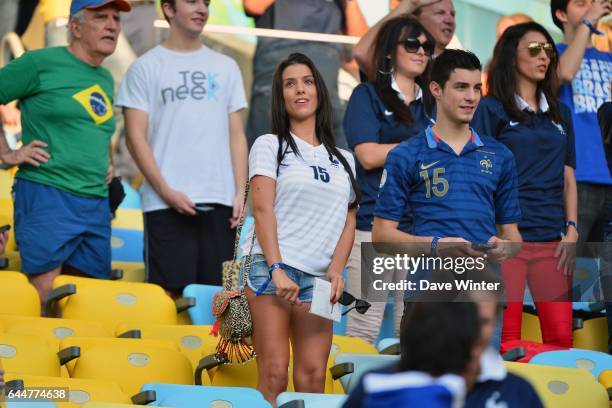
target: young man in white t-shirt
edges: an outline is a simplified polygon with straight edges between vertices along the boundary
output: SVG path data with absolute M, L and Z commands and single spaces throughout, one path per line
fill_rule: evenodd
M 121 85 L 117 105 L 124 107 L 128 148 L 146 179 L 141 191 L 145 228 L 145 262 L 150 282 L 159 284 L 172 294 L 179 294 L 186 285 L 192 283 L 221 284 L 221 262 L 232 258 L 233 232 L 240 216 L 247 173 L 247 145 L 240 111 L 247 106 L 240 71 L 235 61 L 202 45 L 200 35 L 208 17 L 210 0 L 162 0 L 162 9 L 170 27 L 168 40 L 140 57 L 129 70 Z

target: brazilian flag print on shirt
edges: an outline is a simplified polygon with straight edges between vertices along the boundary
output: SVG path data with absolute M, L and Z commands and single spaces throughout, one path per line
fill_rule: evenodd
M 107 197 L 108 190 L 104 180 L 107 174 L 109 161 L 109 143 L 115 128 L 115 120 L 113 112 L 113 79 L 105 68 L 91 66 L 77 58 L 65 47 L 55 47 L 28 52 L 0 70 L 0 105 L 18 99 L 22 113 L 22 137 L 25 145 L 36 139 L 46 142 L 52 159 L 38 167 L 22 164 L 16 177 L 48 185 L 80 196 L 91 197 Z

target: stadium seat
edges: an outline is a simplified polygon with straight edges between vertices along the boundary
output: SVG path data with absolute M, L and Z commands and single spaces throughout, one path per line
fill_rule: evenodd
M 594 380 L 591 374 L 583 370 L 559 367 L 554 367 L 512 362 L 505 362 L 509 371 L 526 379 L 533 385 L 546 407 L 563 408 L 587 407 L 592 408 L 608 408 L 608 396 L 603 386 Z
M 584 369 L 591 373 L 597 379 L 602 371 L 612 368 L 612 358 L 609 354 L 590 350 L 572 349 L 567 350 L 563 350 L 544 352 L 533 357 L 529 362 L 533 364 Z
M 355 337 L 344 336 L 334 335 L 332 341 L 330 353 L 330 359 L 332 359 L 337 355 L 341 353 L 368 354 L 378 354 L 377 348 L 372 345 L 359 338 Z
M 368 354 L 356 354 L 342 353 L 337 356 L 334 361 L 334 365 L 329 370 L 334 381 L 339 379 L 345 393 L 349 393 L 358 383 L 362 375 L 366 372 L 375 369 L 392 365 L 398 362 L 400 357 L 396 355 Z
M 116 329 L 116 336 L 129 337 L 131 336 L 144 339 L 160 339 L 174 342 L 191 362 L 194 370 L 197 366 L 202 356 L 213 354 L 219 339 L 210 334 L 211 326 L 185 325 L 163 325 L 130 323 L 124 323 L 118 325 Z
M 101 401 L 121 403 L 131 403 L 130 398 L 121 389 L 117 383 L 109 381 L 86 379 L 67 378 L 36 376 L 28 376 L 12 374 L 8 374 L 4 377 L 7 384 L 7 389 L 48 388 L 46 387 L 67 389 L 66 400 L 59 402 L 60 408 L 76 408 L 89 401 Z
M 47 341 L 56 351 L 59 351 L 60 341 L 65 338 L 71 336 L 86 337 L 114 337 L 114 331 L 109 326 L 98 322 L 90 321 L 66 319 L 34 317 L 29 317 L 9 315 L 0 315 L 0 322 L 4 322 L 4 331 L 7 333 L 23 334 L 36 336 Z
M 131 262 L 115 261 L 113 260 L 111 264 L 111 269 L 119 269 L 123 271 L 123 275 L 120 280 L 124 281 L 133 282 L 146 282 L 145 270 L 145 266 L 143 262 Z
M 62 375 L 61 366 L 77 355 L 74 349 L 67 349 L 62 353 L 58 353 L 57 349 L 48 344 L 44 339 L 31 335 L 7 333 L 0 333 L 0 366 L 8 373 L 17 374 L 59 377 Z
M 141 396 L 145 393 L 153 396 L 154 400 L 149 403 L 148 406 L 160 406 L 164 405 L 183 408 L 222 407 L 239 407 L 262 408 L 271 408 L 270 404 L 264 400 L 262 395 L 256 389 L 237 387 L 220 387 L 210 386 L 204 387 L 155 383 L 148 383 L 143 385 Z
M 400 354 L 400 342 L 399 338 L 386 338 L 379 341 L 376 347 L 380 354 L 385 354 L 396 355 Z
M 80 356 L 74 360 L 73 366 L 69 368 L 71 378 L 84 378 L 97 379 L 116 382 L 126 395 L 136 395 L 145 382 L 160 382 L 176 384 L 193 384 L 194 376 L 191 365 L 188 359 L 176 349 L 176 345 L 171 342 L 158 340 L 117 339 L 68 338 L 62 341 L 62 346 L 79 344 L 79 346 L 70 348 L 79 350 Z
M 612 368 L 602 371 L 599 376 L 599 381 L 607 390 L 610 398 L 612 401 Z
M 321 407 L 330 408 L 340 408 L 347 399 L 347 395 L 338 395 L 322 394 L 308 393 L 284 392 L 279 395 L 276 400 L 278 408 L 317 408 Z
M 45 305 L 45 314 L 49 316 L 54 315 L 54 310 L 57 306 L 63 318 L 91 320 L 116 324 L 126 322 L 169 324 L 177 324 L 177 313 L 194 304 L 180 302 L 186 299 L 181 299 L 175 304 L 160 286 L 147 283 L 112 281 L 63 275 L 54 278 L 54 289 Z
M 16 251 L 7 251 L 0 256 L 0 260 L 2 258 L 7 259 L 8 263 L 4 268 L 0 267 L 0 269 L 10 270 L 15 271 L 21 271 L 22 262 L 21 261 L 20 253 Z
M 584 320 L 583 327 L 574 331 L 573 334 L 574 347 L 579 349 L 599 351 L 606 353 L 608 352 L 608 330 L 607 321 L 605 317 L 596 318 Z
M 11 271 L 0 271 L 0 314 L 14 314 L 26 316 L 40 316 L 40 300 L 37 290 L 28 281 L 27 276 L 19 272 Z
M 212 302 L 214 295 L 222 289 L 221 286 L 197 284 L 190 284 L 185 287 L 183 291 L 183 297 L 192 297 L 196 299 L 196 306 L 189 309 L 188 312 L 194 325 L 211 325 L 215 322 L 215 318 L 212 312 Z
M 211 354 L 201 359 L 196 370 L 196 384 L 205 384 L 206 377 L 205 372 L 210 380 L 211 385 L 225 387 L 241 387 L 256 388 L 258 380 L 257 362 L 253 359 L 245 363 L 239 364 L 226 364 L 226 360 L 214 354 Z M 289 389 L 293 390 L 291 375 L 291 368 L 290 371 Z

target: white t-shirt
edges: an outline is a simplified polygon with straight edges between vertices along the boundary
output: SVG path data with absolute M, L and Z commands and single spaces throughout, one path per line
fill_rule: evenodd
M 349 176 L 340 162 L 333 156 L 331 161 L 324 145 L 313 146 L 294 136 L 301 158 L 289 150 L 286 154 L 277 174 L 278 137 L 270 133 L 257 138 L 251 149 L 249 157 L 249 179 L 259 174 L 276 180 L 276 191 L 274 208 L 277 224 L 277 234 L 282 260 L 286 264 L 307 273 L 318 276 L 325 275 L 345 224 L 349 205 L 355 197 Z M 340 149 L 355 175 L 355 165 L 353 157 L 349 152 Z M 248 255 L 252 233 L 252 228 L 241 252 Z M 256 239 L 252 254 L 264 254 Z
M 157 46 L 143 55 L 131 66 L 121 84 L 117 101 L 118 106 L 141 110 L 148 114 L 147 138 L 162 175 L 170 187 L 184 193 L 195 203 L 215 203 L 232 206 L 235 193 L 234 177 L 231 163 L 228 114 L 247 107 L 242 79 L 238 66 L 234 60 L 204 46 L 198 51 L 186 53 L 175 52 L 161 46 Z M 143 212 L 152 211 L 169 207 L 146 180 L 141 190 Z

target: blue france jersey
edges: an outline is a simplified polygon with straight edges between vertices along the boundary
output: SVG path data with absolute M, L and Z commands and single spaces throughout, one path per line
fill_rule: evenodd
M 456 154 L 449 145 L 435 135 L 430 126 L 421 134 L 401 143 L 388 154 L 382 178 L 374 216 L 399 222 L 407 205 L 411 208 L 413 223 L 412 235 L 423 236 L 459 237 L 477 243 L 487 242 L 496 232 L 496 224 L 506 224 L 517 223 L 521 216 L 518 198 L 517 174 L 513 156 L 509 149 L 492 138 L 479 135 L 473 131 L 471 139 L 464 147 L 460 155 Z

